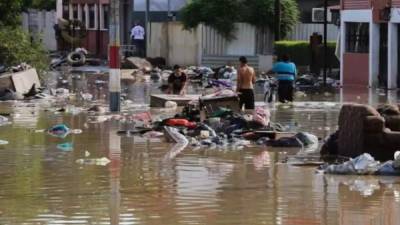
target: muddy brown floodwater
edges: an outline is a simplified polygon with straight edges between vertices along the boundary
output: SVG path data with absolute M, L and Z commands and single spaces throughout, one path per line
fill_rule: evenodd
M 117 136 L 116 132 L 125 125 L 117 121 L 107 121 L 103 123 L 87 124 L 87 113 L 73 115 L 66 113 L 56 113 L 44 110 L 50 106 L 48 101 L 2 103 L 0 109 L 1 113 L 11 113 L 11 124 L 0 127 L 0 139 L 9 141 L 8 145 L 0 145 L 0 224 L 146 224 L 153 225 L 220 224 L 329 225 L 365 224 L 382 225 L 400 224 L 400 179 L 392 177 L 371 177 L 337 176 L 316 174 L 315 167 L 294 167 L 281 162 L 288 156 L 296 154 L 298 150 L 257 147 L 234 151 L 203 150 L 197 151 L 186 149 L 179 153 L 171 152 L 172 145 L 166 144 L 159 140 L 147 140 L 142 138 Z M 293 108 L 272 106 L 272 119 L 294 130 L 308 131 L 323 138 L 335 129 L 341 102 L 352 101 L 375 104 L 386 101 L 397 102 L 397 93 L 384 93 L 350 89 L 332 95 L 324 94 L 310 95 L 297 100 Z M 134 84 L 124 87 L 128 97 L 139 104 L 148 102 L 148 93 L 157 89 L 155 84 Z M 57 123 L 67 123 L 71 128 L 84 130 L 82 134 L 70 135 L 64 139 L 56 138 L 34 130 L 45 129 Z M 81 165 L 74 162 L 80 158 L 84 158 L 86 150 L 94 158 L 108 157 L 112 162 L 106 166 Z M 101 103 L 107 89 L 103 87 L 95 87 L 94 96 Z M 56 144 L 73 142 L 73 151 L 59 150 Z M 130 109 L 137 110 L 137 106 Z

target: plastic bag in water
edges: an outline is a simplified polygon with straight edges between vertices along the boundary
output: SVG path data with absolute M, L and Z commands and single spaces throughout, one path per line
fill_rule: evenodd
M 57 149 L 58 149 L 62 151 L 68 152 L 73 150 L 73 143 L 69 142 L 65 142 L 67 143 L 62 143 L 57 145 Z
M 65 138 L 71 131 L 69 127 L 67 125 L 63 124 L 59 124 L 54 126 L 50 128 L 49 128 L 47 132 L 52 136 L 61 138 Z
M 329 165 L 325 170 L 326 173 L 337 174 L 348 174 L 363 175 L 372 174 L 376 173 L 379 169 L 380 165 L 379 161 L 375 161 L 375 160 L 370 154 L 366 153 L 363 154 L 342 164 L 338 165 Z

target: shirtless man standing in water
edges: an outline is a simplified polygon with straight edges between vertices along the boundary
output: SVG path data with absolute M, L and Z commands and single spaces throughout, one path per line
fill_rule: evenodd
M 251 110 L 255 109 L 254 87 L 254 83 L 256 82 L 256 77 L 255 72 L 253 68 L 247 65 L 247 58 L 243 56 L 239 58 L 240 64 L 239 71 L 238 69 L 237 88 L 237 93 L 239 94 L 240 102 L 240 109 L 242 109 L 244 105 L 246 109 Z

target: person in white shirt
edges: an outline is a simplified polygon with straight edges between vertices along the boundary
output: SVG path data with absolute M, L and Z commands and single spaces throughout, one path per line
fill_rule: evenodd
M 133 44 L 136 48 L 136 50 L 137 56 L 142 57 L 146 56 L 145 55 L 144 53 L 145 49 L 145 29 L 137 22 L 136 22 L 134 27 L 131 30 L 131 34 L 132 46 Z

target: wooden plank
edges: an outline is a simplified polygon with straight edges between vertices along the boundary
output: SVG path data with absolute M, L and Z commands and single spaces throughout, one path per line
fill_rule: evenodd
M 161 94 L 159 95 L 151 95 L 150 103 L 150 107 L 163 107 L 165 106 L 165 102 L 170 101 L 176 102 L 178 106 L 184 106 L 191 101 L 198 100 L 200 96 L 201 95 L 182 95 L 184 96 L 178 95 L 171 95 Z

